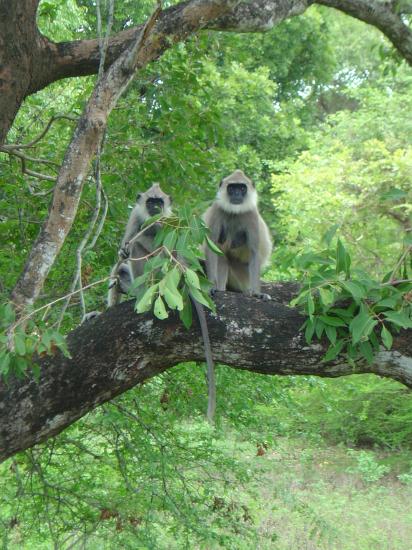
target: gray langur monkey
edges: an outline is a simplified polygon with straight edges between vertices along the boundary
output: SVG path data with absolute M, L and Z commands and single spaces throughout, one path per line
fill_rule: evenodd
M 203 218 L 210 231 L 210 237 L 224 253 L 221 257 L 208 248 L 205 249 L 207 274 L 216 291 L 232 290 L 266 299 L 270 299 L 269 295 L 261 293 L 260 272 L 268 261 L 272 250 L 272 244 L 269 229 L 258 211 L 257 202 L 257 193 L 253 182 L 240 170 L 235 170 L 232 174 L 221 180 L 215 201 L 204 214 Z
M 213 286 L 214 291 L 234 290 L 265 299 L 271 299 L 267 294 L 262 294 L 260 290 L 260 271 L 267 262 L 273 249 L 269 231 L 257 208 L 257 194 L 254 184 L 241 170 L 235 170 L 232 174 L 222 180 L 215 200 L 203 215 L 204 220 L 210 231 L 210 237 L 223 252 L 222 256 L 216 254 L 209 247 L 205 247 L 206 267 L 207 275 Z M 214 412 L 216 405 L 216 394 L 214 365 L 208 363 L 208 387 L 209 391 L 208 410 Z
M 147 257 L 154 249 L 154 239 L 162 223 L 156 223 L 142 231 L 142 226 L 147 219 L 161 213 L 165 216 L 171 216 L 171 200 L 170 196 L 163 192 L 158 183 L 154 183 L 146 192 L 137 194 L 136 204 L 131 212 L 121 244 L 120 255 L 124 257 L 125 261 L 119 265 L 118 262 L 112 270 L 111 275 L 114 279 L 110 286 L 108 296 L 108 305 L 109 307 L 119 303 L 122 294 L 127 294 L 134 279 L 143 274 L 145 262 L 147 261 Z M 140 235 L 136 237 L 140 231 Z
M 114 280 L 110 286 L 108 296 L 108 306 L 116 305 L 120 300 L 122 294 L 127 294 L 134 279 L 143 274 L 148 254 L 154 251 L 154 239 L 162 223 L 156 223 L 152 226 L 142 231 L 142 226 L 147 219 L 162 212 L 164 216 L 171 216 L 171 197 L 162 191 L 159 184 L 155 183 L 146 192 L 137 194 L 136 204 L 130 215 L 121 245 L 120 254 L 126 259 L 121 264 L 117 263 L 112 269 L 111 276 Z M 208 391 L 209 395 L 214 392 L 214 366 L 206 318 L 203 306 L 190 295 L 198 316 L 200 327 L 205 349 L 205 356 L 208 369 L 212 374 L 208 376 Z M 209 422 L 213 422 L 215 407 L 215 397 L 208 405 L 207 417 Z M 140 233 L 139 237 L 135 238 Z

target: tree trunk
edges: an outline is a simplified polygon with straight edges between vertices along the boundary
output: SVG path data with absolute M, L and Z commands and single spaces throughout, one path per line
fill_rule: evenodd
M 111 308 L 97 318 L 74 330 L 67 338 L 72 358 L 65 358 L 60 353 L 35 361 L 42 369 L 38 384 L 29 376 L 21 380 L 12 380 L 8 385 L 0 382 L 0 461 L 58 433 L 92 409 L 146 380 L 181 362 L 204 360 L 204 348 L 197 321 L 190 330 L 186 330 L 174 314 L 162 322 L 149 315 L 136 315 L 133 310 L 133 300 Z M 265 291 L 272 295 L 272 302 L 266 302 L 229 292 L 216 295 L 217 314 L 207 313 L 214 360 L 229 366 L 269 375 L 315 375 L 325 377 L 334 377 L 368 372 L 395 379 L 412 388 L 412 330 L 404 331 L 394 338 L 393 351 L 380 351 L 372 365 L 360 364 L 354 369 L 342 357 L 328 364 L 321 361 L 328 344 L 324 341 L 307 344 L 300 328 L 304 320 L 297 310 L 286 306 L 298 287 L 289 283 L 266 285 Z M 218 410 L 223 393 L 222 388 L 217 387 Z
M 12 2 L 5 0 L 0 0 L 0 144 L 3 143 L 15 117 L 31 85 L 33 69 L 33 53 L 39 46 L 40 34 L 37 29 L 35 17 L 38 2 L 31 0 L 16 0 Z

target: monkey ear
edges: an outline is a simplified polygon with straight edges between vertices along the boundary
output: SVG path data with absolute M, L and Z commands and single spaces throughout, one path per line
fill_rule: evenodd
M 224 181 L 224 179 L 222 179 L 219 184 L 219 189 L 221 187 Z
M 139 192 L 136 197 L 136 202 L 138 202 L 142 196 L 141 192 L 140 194 Z

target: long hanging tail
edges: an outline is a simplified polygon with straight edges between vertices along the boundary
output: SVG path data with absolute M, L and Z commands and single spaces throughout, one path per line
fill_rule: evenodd
M 195 307 L 199 321 L 205 350 L 205 355 L 207 366 L 208 395 L 207 420 L 213 425 L 216 406 L 216 392 L 215 369 L 214 360 L 213 362 L 211 347 L 209 333 L 206 318 L 203 306 L 191 296 L 191 299 Z
M 108 307 L 114 306 L 120 303 L 121 295 L 123 294 L 127 294 L 132 282 L 132 274 L 129 266 L 126 262 L 119 265 L 117 263 L 113 268 L 111 274 L 112 280 L 110 284 L 108 293 L 107 302 Z

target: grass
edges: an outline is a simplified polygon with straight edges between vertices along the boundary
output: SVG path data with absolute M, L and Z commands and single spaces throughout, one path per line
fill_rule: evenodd
M 263 456 L 245 455 L 245 459 L 252 461 L 262 474 L 254 488 L 255 494 L 249 506 L 254 507 L 259 536 L 258 549 L 298 550 L 412 550 L 412 483 L 402 484 L 387 465 L 383 473 L 378 469 L 385 461 L 385 456 L 370 452 L 366 455 L 372 459 L 366 465 L 361 461 L 367 451 L 351 451 L 341 446 L 313 446 L 304 441 L 284 438 L 279 440 L 275 448 L 266 450 Z M 374 476 L 380 478 L 373 482 Z M 390 455 L 393 462 L 394 452 Z

